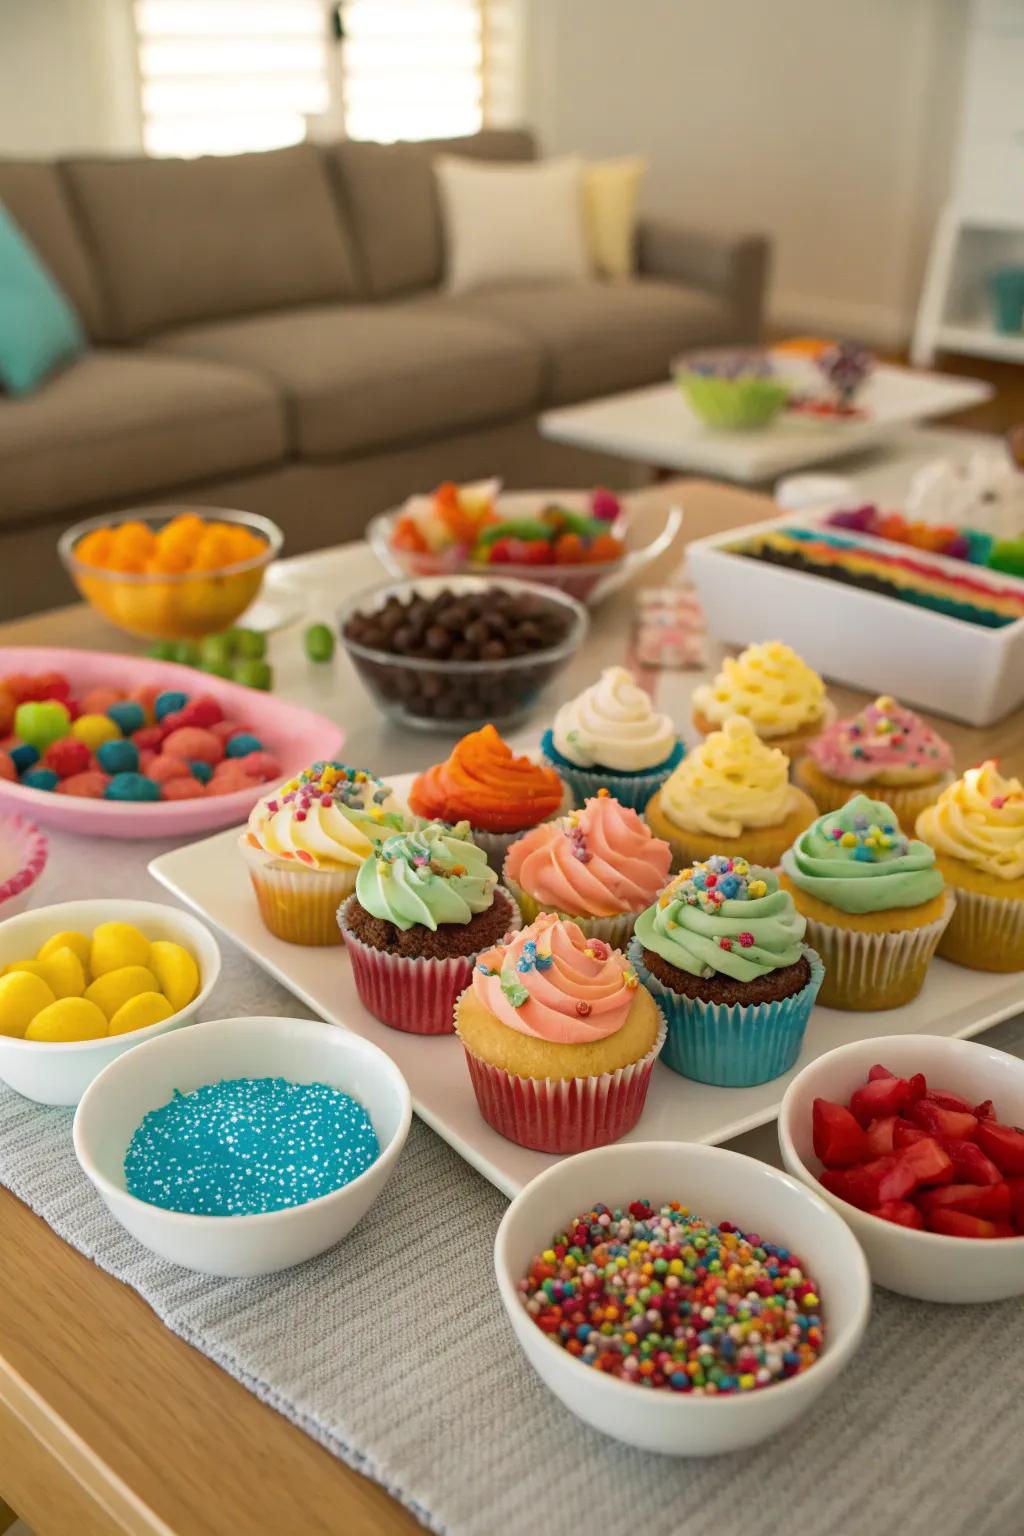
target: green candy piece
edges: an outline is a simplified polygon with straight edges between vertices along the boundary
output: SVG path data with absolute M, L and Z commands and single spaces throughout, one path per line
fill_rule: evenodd
M 199 666 L 206 671 L 209 663 L 220 664 L 228 664 L 232 659 L 232 651 L 231 644 L 226 634 L 206 636 L 199 644 Z
M 164 640 L 153 642 L 146 650 L 147 657 L 163 661 L 174 661 L 175 642 Z
M 273 677 L 271 667 L 265 660 L 257 658 L 244 658 L 233 662 L 232 673 L 234 681 L 255 689 L 269 691 L 272 686 Z
M 486 547 L 503 538 L 515 538 L 526 541 L 533 540 L 549 541 L 551 531 L 547 524 L 537 518 L 521 518 L 502 521 L 482 530 L 478 535 L 477 544 Z
M 203 660 L 200 664 L 198 670 L 210 675 L 216 676 L 226 680 L 234 680 L 233 662 L 229 661 Z
M 304 646 L 307 657 L 313 662 L 322 663 L 332 660 L 335 649 L 335 636 L 327 624 L 317 623 L 308 627 L 304 633 Z
M 224 637 L 229 641 L 231 654 L 238 658 L 248 660 L 263 660 L 266 655 L 267 641 L 264 633 L 243 627 L 230 629 Z
M 200 659 L 199 647 L 195 642 L 188 640 L 181 640 L 173 643 L 170 659 L 180 664 L 196 668 Z

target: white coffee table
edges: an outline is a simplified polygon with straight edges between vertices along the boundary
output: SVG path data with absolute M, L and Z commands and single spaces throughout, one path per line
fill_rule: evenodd
M 747 484 L 765 484 L 790 471 L 840 459 L 882 442 L 910 424 L 955 413 L 988 399 L 994 390 L 985 382 L 892 366 L 877 367 L 860 397 L 867 414 L 864 419 L 828 420 L 786 412 L 769 426 L 755 431 L 729 432 L 708 428 L 696 418 L 673 381 L 546 412 L 539 418 L 542 435 L 571 445 L 618 455 L 656 468 L 706 474 Z

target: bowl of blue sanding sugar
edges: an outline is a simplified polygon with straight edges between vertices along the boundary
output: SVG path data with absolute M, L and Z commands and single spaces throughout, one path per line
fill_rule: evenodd
M 78 1105 L 73 1126 L 74 1147 L 80 1165 L 115 1218 L 146 1248 L 185 1268 L 223 1276 L 249 1276 L 279 1271 L 323 1252 L 345 1238 L 383 1190 L 405 1142 L 411 1119 L 411 1099 L 404 1077 L 389 1057 L 370 1042 L 319 1021 L 278 1017 L 249 1017 L 214 1021 L 152 1039 L 114 1061 L 94 1079 Z

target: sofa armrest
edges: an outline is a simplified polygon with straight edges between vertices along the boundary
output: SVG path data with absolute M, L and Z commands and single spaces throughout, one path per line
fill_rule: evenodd
M 699 288 L 725 300 L 735 312 L 737 341 L 754 343 L 760 339 L 771 251 L 769 239 L 758 235 L 730 237 L 703 232 L 681 226 L 665 219 L 645 218 L 640 220 L 638 230 L 638 268 L 641 274 L 673 280 Z

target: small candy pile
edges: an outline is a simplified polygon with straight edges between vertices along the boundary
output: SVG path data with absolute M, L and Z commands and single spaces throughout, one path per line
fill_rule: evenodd
M 623 1209 L 600 1204 L 574 1218 L 543 1253 L 536 1255 L 518 1289 L 524 1306 L 539 1327 L 576 1358 L 598 1370 L 642 1386 L 705 1395 L 749 1392 L 798 1374 L 814 1364 L 822 1348 L 824 1332 L 816 1286 L 787 1249 L 740 1231 L 728 1221 L 712 1226 L 675 1200 L 656 1208 L 640 1198 Z
M 83 536 L 75 546 L 75 557 L 85 565 L 119 574 L 163 574 L 210 573 L 261 558 L 267 553 L 267 540 L 243 524 L 205 518 L 194 512 L 177 515 L 159 530 L 135 519 L 94 529 Z
M 70 681 L 58 672 L 36 675 L 12 674 L 0 679 L 0 778 L 31 788 L 79 797 L 123 801 L 173 801 L 219 795 L 256 787 L 280 775 L 279 763 L 246 725 L 227 719 L 221 706 L 213 697 L 146 685 L 132 692 L 108 687 L 91 688 L 78 700 L 72 699 Z
M 156 641 L 147 648 L 147 655 L 154 659 L 174 662 L 263 691 L 269 691 L 273 683 L 272 669 L 266 658 L 267 641 L 264 632 L 244 627 L 235 627 L 225 631 L 209 635 L 198 641 L 188 639 Z
M 754 874 L 748 860 L 713 854 L 705 861 L 697 861 L 677 874 L 657 899 L 659 906 L 665 908 L 678 901 L 706 912 L 716 912 L 726 900 L 739 901 L 756 900 L 767 894 L 768 886 L 764 879 Z
M 364 1172 L 379 1156 L 380 1146 L 369 1115 L 358 1101 L 322 1083 L 298 1084 L 278 1078 L 224 1080 L 184 1094 L 176 1089 L 171 1102 L 147 1114 L 133 1135 L 123 1162 L 127 1187 L 134 1197 L 168 1210 L 215 1216 L 251 1215 L 301 1205 L 343 1187 Z
M 502 518 L 493 504 L 497 483 L 460 487 L 448 481 L 440 486 L 430 497 L 412 497 L 397 520 L 390 542 L 396 551 L 420 555 L 442 555 L 481 564 L 571 565 L 617 561 L 624 555 L 624 543 L 612 530 L 623 510 L 612 492 L 599 488 L 592 493 L 589 514 L 553 503 L 541 509 L 535 517 Z

